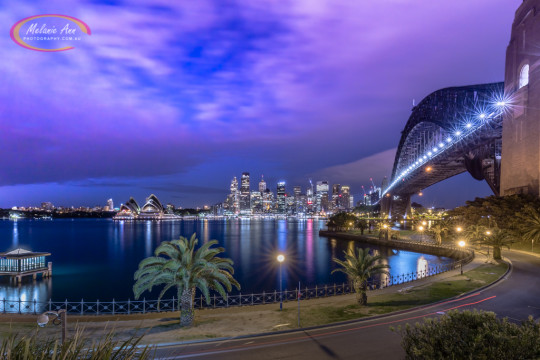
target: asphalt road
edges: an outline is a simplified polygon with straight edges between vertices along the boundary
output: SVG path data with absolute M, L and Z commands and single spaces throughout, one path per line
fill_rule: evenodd
M 515 321 L 525 320 L 531 314 L 537 321 L 540 317 L 540 258 L 529 255 L 508 251 L 503 254 L 512 261 L 513 269 L 506 279 L 493 286 L 465 297 L 397 315 L 386 316 L 375 320 L 367 320 L 336 326 L 329 326 L 313 330 L 301 331 L 278 335 L 262 336 L 240 339 L 190 344 L 165 346 L 158 348 L 156 355 L 161 359 L 182 359 L 186 358 L 209 359 L 306 359 L 310 360 L 321 359 L 404 359 L 404 353 L 400 345 L 400 335 L 390 330 L 390 326 L 397 326 L 420 321 L 425 317 L 436 317 L 452 309 L 478 309 L 492 311 L 503 317 L 507 317 Z

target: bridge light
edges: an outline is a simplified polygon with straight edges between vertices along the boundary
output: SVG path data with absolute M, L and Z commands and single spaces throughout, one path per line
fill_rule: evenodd
M 432 171 L 432 167 L 431 166 L 427 166 L 429 167 L 426 167 L 425 171 L 429 173 L 430 172 Z
M 441 141 L 441 143 L 439 143 L 439 147 L 442 148 L 444 147 L 444 145 Z
M 428 158 L 424 155 L 423 158 L 424 160 Z
M 451 139 L 453 138 L 449 137 L 445 140 L 449 143 L 453 140 Z
M 431 156 L 432 154 L 432 152 L 428 152 L 428 155 Z
M 485 113 L 481 113 L 479 116 L 480 119 L 485 119 L 486 118 L 486 114 Z
M 471 128 L 472 126 L 472 124 L 471 123 L 467 123 L 466 126 L 466 128 Z
M 433 149 L 433 152 L 437 152 L 438 150 L 437 146 L 436 148 L 435 146 Z
M 456 131 L 455 134 L 457 136 L 461 135 L 461 131 Z
M 506 106 L 506 102 L 504 101 L 498 101 L 497 103 L 496 101 L 496 106 L 500 107 L 504 107 Z

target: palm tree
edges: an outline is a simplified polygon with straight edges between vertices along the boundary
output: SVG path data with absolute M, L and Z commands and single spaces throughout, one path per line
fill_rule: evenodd
M 513 243 L 515 234 L 511 231 L 508 230 L 495 228 L 491 232 L 490 236 L 485 236 L 481 242 L 481 243 L 489 246 L 493 246 L 493 259 L 498 260 L 502 259 L 501 252 L 503 247 L 510 249 L 509 245 Z
M 473 243 L 483 243 L 485 239 L 486 231 L 488 231 L 486 227 L 482 225 L 474 224 L 469 226 L 465 229 L 465 234 L 468 239 Z
M 537 208 L 531 207 L 526 207 L 522 212 L 518 214 L 519 219 L 523 221 L 520 227 L 522 232 L 522 238 L 527 241 L 531 241 L 531 251 L 533 251 L 534 243 L 540 241 L 540 213 Z
M 353 285 L 353 287 L 357 295 L 357 300 L 360 305 L 367 305 L 367 283 L 368 279 L 375 275 L 382 274 L 390 275 L 387 270 L 391 267 L 387 264 L 380 264 L 379 262 L 383 257 L 380 255 L 373 256 L 369 254 L 370 249 L 357 248 L 357 254 L 355 254 L 354 248 L 350 248 L 344 252 L 346 260 L 332 259 L 342 267 L 332 271 L 332 274 L 336 272 L 342 272 L 346 274 Z
M 433 235 L 435 240 L 438 245 L 442 244 L 442 238 L 445 232 L 448 231 L 448 227 L 445 223 L 441 222 L 439 222 L 430 227 L 431 228 L 427 231 Z
M 195 251 L 198 241 L 194 233 L 189 240 L 183 237 L 178 240 L 164 241 L 155 250 L 155 256 L 149 257 L 140 262 L 139 267 L 134 276 L 136 282 L 133 287 L 134 295 L 137 300 L 144 291 L 151 291 L 154 286 L 164 286 L 158 298 L 159 301 L 169 289 L 176 287 L 181 311 L 179 323 L 183 326 L 188 326 L 192 324 L 194 315 L 193 306 L 193 300 L 196 289 L 200 290 L 208 304 L 210 304 L 210 290 L 214 290 L 224 297 L 232 290 L 232 284 L 239 290 L 240 286 L 233 276 L 233 261 L 228 258 L 221 258 L 216 256 L 225 251 L 223 247 L 211 248 L 218 243 L 215 239 L 208 242 Z

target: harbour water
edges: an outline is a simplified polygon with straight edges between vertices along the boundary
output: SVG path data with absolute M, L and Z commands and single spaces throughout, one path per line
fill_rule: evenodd
M 332 258 L 343 258 L 343 251 L 352 246 L 370 247 L 381 254 L 390 266 L 392 275 L 410 273 L 440 264 L 450 263 L 452 259 L 431 255 L 319 237 L 319 230 L 325 227 L 325 221 L 309 220 L 200 220 L 157 222 L 116 222 L 109 219 L 60 219 L 56 220 L 0 220 L 0 252 L 22 247 L 33 251 L 45 251 L 53 254 L 47 259 L 53 263 L 53 276 L 49 279 L 40 279 L 33 281 L 31 277 L 27 278 L 19 285 L 11 284 L 7 278 L 0 279 L 0 301 L 4 298 L 12 300 L 62 301 L 66 299 L 71 301 L 122 300 L 132 298 L 133 275 L 142 259 L 153 255 L 154 250 L 161 242 L 196 233 L 201 244 L 215 238 L 227 251 L 224 255 L 234 260 L 235 277 L 241 285 L 243 294 L 279 289 L 279 269 L 276 259 L 278 253 L 284 253 L 286 258 L 282 266 L 284 288 L 294 289 L 300 280 L 302 287 L 346 282 L 346 277 L 342 273 L 330 274 L 337 267 Z M 158 291 L 144 294 L 147 299 L 157 297 Z

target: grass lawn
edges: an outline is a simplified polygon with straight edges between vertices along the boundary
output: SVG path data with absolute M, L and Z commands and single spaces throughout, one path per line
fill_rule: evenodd
M 535 243 L 533 247 L 533 251 L 531 251 L 531 243 L 527 241 L 528 242 L 520 242 L 510 245 L 511 249 L 519 250 L 529 252 L 533 252 L 537 254 L 540 254 L 540 244 L 536 243 Z M 506 248 L 503 248 L 503 254 L 505 249 Z
M 494 281 L 503 275 L 507 269 L 507 263 L 501 263 L 497 264 L 485 264 L 471 271 L 465 272 L 463 276 L 459 275 L 434 283 L 424 286 L 416 287 L 405 293 L 391 293 L 378 295 L 374 293 L 368 293 L 368 306 L 362 307 L 354 303 L 314 307 L 309 312 L 302 314 L 302 326 L 311 326 L 334 322 L 349 320 L 369 316 L 389 313 L 395 311 L 402 310 L 439 301 L 449 298 L 471 291 Z

